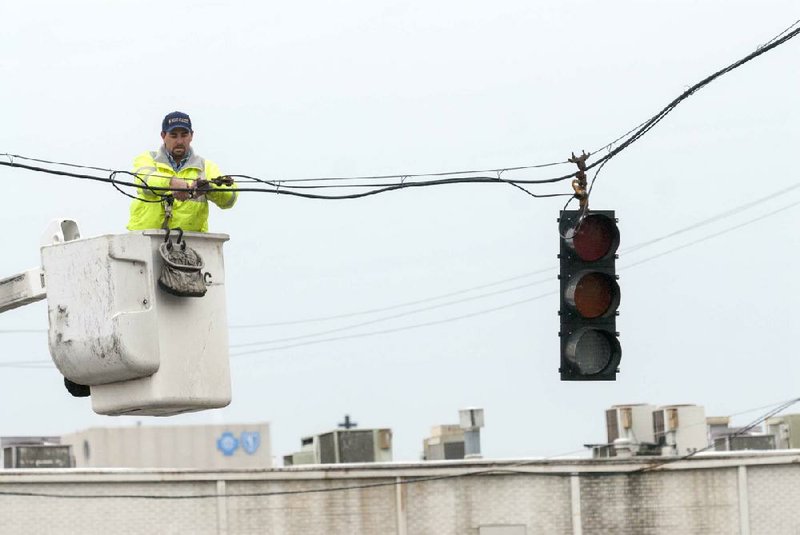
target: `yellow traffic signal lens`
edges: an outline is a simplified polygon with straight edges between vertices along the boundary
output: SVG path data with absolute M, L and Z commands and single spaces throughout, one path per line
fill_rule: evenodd
M 580 315 L 585 318 L 598 318 L 606 315 L 618 306 L 619 298 L 619 290 L 616 281 L 607 275 L 595 272 L 591 272 L 580 278 L 576 286 L 574 298 L 576 308 Z
M 578 272 L 568 286 L 565 296 L 567 301 L 578 313 L 582 318 L 591 319 L 605 317 L 614 313 L 619 306 L 620 298 L 620 292 L 619 287 L 614 277 L 605 273 L 589 271 Z

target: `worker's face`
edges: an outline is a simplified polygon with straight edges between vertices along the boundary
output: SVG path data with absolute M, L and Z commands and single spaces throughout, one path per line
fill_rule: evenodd
M 193 133 L 183 128 L 176 128 L 168 132 L 162 132 L 161 136 L 164 142 L 166 150 L 171 154 L 174 159 L 179 161 L 185 157 L 189 150 L 190 145 L 193 138 Z

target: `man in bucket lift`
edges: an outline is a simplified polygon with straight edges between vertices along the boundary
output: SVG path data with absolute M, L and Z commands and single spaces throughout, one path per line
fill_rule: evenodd
M 137 182 L 142 184 L 137 190 L 138 198 L 132 201 L 130 208 L 130 219 L 127 227 L 130 231 L 165 228 L 181 228 L 186 231 L 208 232 L 208 199 L 223 209 L 231 208 L 237 200 L 236 186 L 230 177 L 223 176 L 216 164 L 195 154 L 191 148 L 193 133 L 191 119 L 187 114 L 175 111 L 165 116 L 162 122 L 161 136 L 164 143 L 157 151 L 144 152 L 134 159 L 134 169 Z M 64 378 L 66 388 L 75 397 L 86 397 L 90 395 L 90 388 Z
M 237 200 L 236 186 L 231 178 L 222 175 L 217 165 L 195 154 L 191 147 L 193 132 L 191 120 L 187 114 L 176 111 L 166 115 L 162 121 L 161 136 L 163 144 L 158 151 L 145 152 L 134 158 L 134 172 L 141 186 L 137 189 L 138 198 L 132 201 L 130 208 L 130 219 L 127 227 L 130 231 L 165 228 L 181 228 L 185 231 L 208 232 L 208 200 L 223 209 L 231 208 Z

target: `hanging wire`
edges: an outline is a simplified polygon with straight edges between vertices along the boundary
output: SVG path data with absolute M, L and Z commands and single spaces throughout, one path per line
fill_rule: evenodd
M 553 276 L 520 285 L 475 295 L 417 308 L 374 319 L 315 332 L 288 337 L 229 345 L 231 349 L 273 344 L 315 337 L 353 329 L 387 321 L 442 308 L 465 303 L 514 292 L 553 281 Z
M 799 24 L 800 24 L 800 19 L 798 19 L 798 20 L 781 32 L 767 42 L 762 45 L 758 48 L 762 48 L 774 42 L 793 28 Z
M 779 38 L 777 37 L 750 54 L 708 76 L 687 89 L 656 114 L 639 126 L 624 142 L 604 156 L 587 166 L 587 170 L 603 164 L 617 155 L 643 136 L 675 109 L 679 104 L 716 79 L 738 68 L 765 53 L 787 42 L 795 37 L 800 33 L 800 28 Z M 800 23 L 799 20 L 790 27 L 791 28 Z M 603 148 L 613 145 L 616 141 L 608 144 Z M 784 35 L 785 31 L 778 35 Z
M 411 306 L 424 304 L 488 288 L 553 271 L 557 268 L 553 266 L 475 286 L 429 297 L 382 307 L 366 309 L 347 313 L 313 317 L 291 320 L 252 324 L 237 324 L 229 325 L 229 329 L 251 329 L 323 322 L 391 311 Z M 723 211 L 703 220 L 651 239 L 633 245 L 621 250 L 622 254 L 630 254 L 665 240 L 730 217 L 800 188 L 800 182 L 788 187 L 784 188 L 763 197 Z M 800 204 L 799 200 L 735 225 L 655 254 L 630 264 L 623 265 L 619 270 L 625 270 L 686 248 L 737 230 L 786 211 Z M 20 329 L 0 329 L 0 334 L 46 333 L 47 329 Z M 506 289 L 483 294 L 483 296 L 491 296 L 506 292 Z M 541 283 L 535 282 L 520 285 L 514 288 L 519 289 Z M 420 311 L 440 307 L 421 307 Z
M 486 309 L 481 309 L 473 312 L 432 321 L 375 331 L 345 335 L 231 353 L 231 357 L 257 354 L 304 346 L 343 340 L 363 338 L 449 323 L 460 320 L 500 311 L 542 299 L 559 293 L 553 290 L 547 293 Z M 626 270 L 675 252 L 720 236 L 778 214 L 799 205 L 798 201 L 763 215 L 703 237 L 620 267 L 619 271 Z M 268 326 L 275 326 L 342 318 L 376 311 L 382 311 L 441 298 L 462 292 L 453 292 L 442 296 L 394 306 L 348 314 L 294 321 L 251 325 L 230 326 L 234 328 L 254 328 Z M 322 335 L 382 321 L 389 317 L 337 329 L 332 329 L 324 333 L 317 333 L 284 339 L 279 339 L 229 346 L 233 349 L 254 345 L 264 345 Z M 0 363 L 0 367 L 13 368 L 37 368 L 41 366 L 29 366 L 23 361 Z M 30 329 L 3 329 L 0 333 L 35 333 L 46 332 L 46 330 Z M 424 308 L 418 311 L 428 310 L 474 299 L 467 298 L 462 300 Z M 539 271 L 501 281 L 505 282 L 547 271 Z M 536 285 L 544 281 L 535 281 L 515 288 L 519 289 Z M 506 292 L 506 289 L 474 298 L 495 295 Z M 27 361 L 31 364 L 37 365 L 46 363 L 43 361 Z M 472 290 L 497 284 L 497 282 L 470 289 Z M 656 239 L 644 243 L 644 246 L 660 241 Z M 407 316 L 410 312 L 396 315 L 391 318 Z M 705 224 L 705 222 L 699 222 L 695 227 Z M 631 249 L 638 249 L 636 245 Z
M 274 188 L 307 189 L 362 188 L 381 188 L 414 185 L 439 185 L 447 183 L 494 182 L 510 183 L 512 182 L 485 176 L 465 177 L 461 175 L 476 175 L 484 173 L 502 173 L 508 171 L 526 170 L 549 167 L 569 162 L 552 162 L 552 163 L 482 170 L 470 170 L 446 172 L 346 177 L 327 177 L 296 179 L 265 179 L 249 175 L 233 174 L 224 175 L 234 179 L 234 183 L 261 183 Z M 5 153 L 12 164 L 14 164 L 13 158 L 47 164 L 101 171 L 116 174 L 126 174 L 136 177 L 132 172 L 87 165 L 77 164 L 24 156 L 16 154 Z M 363 184 L 326 184 L 292 185 L 297 183 L 312 182 L 374 180 L 387 180 L 399 178 L 399 182 L 387 182 Z M 573 175 L 566 175 L 539 180 L 514 179 L 514 182 L 533 184 L 557 182 L 571 177 Z M 451 180 L 439 181 L 408 182 L 408 178 L 423 178 L 426 177 L 455 177 Z M 81 178 L 95 179 L 103 182 L 103 177 L 54 171 L 51 173 Z M 50 172 L 50 169 L 23 165 L 9 165 L 33 171 Z M 154 178 L 172 178 L 171 175 L 150 174 Z M 239 191 L 266 191 L 262 189 L 240 188 Z M 121 185 L 129 185 L 129 183 L 117 181 Z
M 733 438 L 746 435 L 755 428 L 764 422 L 795 404 L 800 402 L 800 398 L 795 398 L 785 402 L 754 420 L 744 427 L 726 436 Z M 705 447 L 691 452 L 683 456 L 672 458 L 662 461 L 657 461 L 650 464 L 637 470 L 632 473 L 647 473 L 658 469 L 666 465 L 686 460 L 699 454 L 714 448 L 714 443 L 710 443 Z
M 409 173 L 376 175 L 327 177 L 313 177 L 294 179 L 282 179 L 281 182 L 288 184 L 307 182 L 328 181 L 369 180 L 376 180 L 397 179 L 402 181 L 409 178 L 441 177 L 474 174 L 497 173 L 546 168 L 560 165 L 569 164 L 568 160 L 549 163 L 497 168 L 424 173 Z M 254 181 L 262 181 L 262 179 L 248 175 L 243 175 L 235 174 L 230 176 L 247 179 Z
M 256 188 L 237 188 L 237 192 L 248 192 L 267 193 L 292 196 L 311 199 L 336 200 L 364 198 L 382 193 L 404 189 L 458 184 L 501 183 L 541 184 L 552 183 L 571 178 L 572 174 L 564 176 L 537 180 L 514 179 L 514 180 L 499 179 L 489 176 L 480 176 L 445 178 L 420 182 L 409 182 L 387 185 L 364 192 L 338 195 L 328 195 L 304 193 L 281 188 L 278 182 L 262 181 L 266 184 L 274 186 L 274 189 Z M 127 171 L 113 171 L 113 178 L 50 169 L 13 162 L 0 162 L 0 166 L 16 168 L 73 178 L 109 183 L 115 186 L 124 186 L 137 188 L 142 187 L 142 183 L 135 183 L 116 179 L 116 174 L 125 174 L 137 177 L 134 173 Z M 178 190 L 191 191 L 191 188 L 174 188 L 150 186 L 145 186 L 155 195 L 164 196 L 157 192 L 167 193 Z M 573 195 L 568 193 L 537 194 L 536 197 L 556 197 Z M 366 185 L 361 187 L 371 187 Z
M 234 174 L 226 176 L 267 184 L 273 189 L 255 188 L 239 188 L 239 192 L 255 192 L 280 194 L 312 199 L 326 199 L 335 200 L 360 198 L 402 189 L 465 183 L 508 183 L 535 197 L 573 196 L 567 193 L 538 195 L 521 188 L 520 184 L 542 184 L 555 183 L 575 177 L 576 173 L 542 179 L 522 179 L 506 180 L 499 177 L 502 172 L 545 168 L 569 163 L 568 160 L 550 163 L 477 170 L 463 170 L 433 173 L 412 173 L 343 177 L 319 177 L 274 181 L 261 179 L 250 175 Z M 587 166 L 586 170 L 603 165 L 641 138 L 663 119 L 683 101 L 716 79 L 796 37 L 800 29 L 791 29 L 800 24 L 798 20 L 754 52 L 706 77 L 686 90 L 651 118 L 597 150 L 609 149 L 608 153 Z M 136 177 L 132 173 L 99 167 L 47 160 L 6 153 L 10 162 L 0 162 L 2 166 L 12 167 L 81 179 L 110 183 L 119 190 L 119 186 L 138 187 L 142 185 L 116 179 L 116 175 L 123 173 Z M 38 167 L 15 162 L 14 158 L 56 165 L 100 171 L 111 173 L 108 178 Z M 371 187 L 370 191 L 341 195 L 325 195 L 302 193 L 291 189 L 324 188 L 338 188 Z M 303 182 L 337 182 L 388 179 L 401 180 L 397 183 L 298 185 Z M 429 180 L 408 183 L 407 178 L 433 178 Z M 150 192 L 162 191 L 167 192 L 172 189 L 151 187 Z M 599 168 L 593 178 L 590 191 L 599 173 Z M 497 173 L 498 177 L 484 176 L 490 172 Z M 622 139 L 626 139 L 615 148 L 611 148 Z

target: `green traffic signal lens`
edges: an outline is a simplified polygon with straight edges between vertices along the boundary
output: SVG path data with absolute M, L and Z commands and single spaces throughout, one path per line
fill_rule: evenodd
M 618 340 L 606 331 L 588 328 L 584 328 L 578 331 L 571 336 L 567 344 L 566 353 L 567 360 L 581 375 L 594 375 L 603 372 L 610 366 L 617 366 L 621 356 L 621 350 Z

